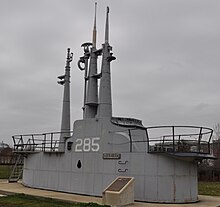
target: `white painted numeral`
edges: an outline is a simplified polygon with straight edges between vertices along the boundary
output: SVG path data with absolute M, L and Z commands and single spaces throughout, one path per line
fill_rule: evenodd
M 83 151 L 85 152 L 89 152 L 91 147 L 91 139 L 89 138 L 85 138 L 83 144 Z
M 75 152 L 88 152 L 92 151 L 95 152 L 99 151 L 100 147 L 99 142 L 100 138 L 98 137 L 94 137 L 92 138 L 76 139 Z
M 99 151 L 100 147 L 98 141 L 99 143 L 100 138 L 98 137 L 94 137 L 96 138 L 92 138 L 92 145 L 91 143 L 92 148 L 91 146 L 92 151 L 97 152 L 95 151 Z
M 75 151 L 78 152 L 82 152 L 82 146 L 83 142 L 82 139 L 78 139 L 76 140 Z

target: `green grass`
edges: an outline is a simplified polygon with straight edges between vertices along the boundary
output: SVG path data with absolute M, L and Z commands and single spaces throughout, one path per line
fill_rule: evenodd
M 0 165 L 0 179 L 8 179 L 10 174 L 10 166 L 8 165 Z
M 3 197 L 0 197 L 0 206 L 3 207 L 46 207 L 106 207 L 108 206 L 101 205 L 94 203 L 75 203 L 64 201 L 48 198 L 39 197 L 22 194 L 14 194 L 16 195 L 11 195 Z
M 218 196 L 220 196 L 220 182 L 199 182 L 198 189 L 199 194 L 202 195 Z

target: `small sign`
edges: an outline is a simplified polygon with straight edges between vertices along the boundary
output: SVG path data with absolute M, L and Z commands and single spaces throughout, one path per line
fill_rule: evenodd
M 114 191 L 118 192 L 122 190 L 122 188 L 124 188 L 132 179 L 132 177 L 118 177 L 117 179 L 113 181 L 114 182 L 110 184 L 112 185 L 108 186 L 108 188 L 104 191 Z
M 120 159 L 121 158 L 121 154 L 119 153 L 103 153 L 103 159 Z
M 125 206 L 134 203 L 134 177 L 129 177 L 121 176 L 119 177 L 118 177 L 102 192 L 103 200 L 102 198 L 103 204 L 111 206 Z

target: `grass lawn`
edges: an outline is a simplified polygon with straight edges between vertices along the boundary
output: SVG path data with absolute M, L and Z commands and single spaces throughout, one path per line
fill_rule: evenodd
M 8 179 L 10 174 L 10 166 L 8 165 L 0 165 L 0 179 Z
M 3 207 L 46 207 L 106 207 L 108 206 L 101 205 L 94 203 L 75 203 L 48 198 L 39 197 L 21 194 L 14 194 L 16 195 L 11 195 L 3 197 L 0 197 L 0 206 Z
M 202 195 L 218 196 L 220 196 L 220 182 L 199 182 L 198 189 L 199 194 Z

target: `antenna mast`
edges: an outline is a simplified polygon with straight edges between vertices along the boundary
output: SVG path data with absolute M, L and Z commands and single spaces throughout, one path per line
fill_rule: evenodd
M 93 118 L 95 117 L 97 113 L 98 101 L 98 83 L 97 78 L 98 80 L 99 76 L 97 73 L 97 59 L 100 54 L 101 51 L 96 49 L 96 38 L 97 34 L 96 27 L 96 15 L 97 3 L 95 3 L 95 11 L 94 24 L 92 38 L 92 43 L 85 43 L 81 45 L 84 47 L 84 56 L 80 58 L 79 63 L 78 65 L 81 70 L 85 70 L 85 79 L 84 96 L 83 117 L 84 118 Z M 86 66 L 84 68 L 80 67 L 80 63 L 82 63 Z M 88 68 L 88 63 L 89 65 L 89 71 Z M 92 46 L 91 48 L 89 47 Z
M 111 88 L 111 78 L 110 63 L 111 61 L 116 59 L 113 55 L 112 51 L 111 53 L 112 48 L 109 44 L 109 7 L 107 7 L 106 18 L 105 37 L 105 42 L 102 46 L 102 57 L 101 76 L 100 85 L 99 96 L 98 115 L 98 117 L 112 117 L 112 107 Z
M 96 40 L 97 36 L 96 23 L 96 18 L 97 6 L 97 2 L 95 2 L 95 14 L 94 21 L 93 34 L 93 40 L 92 44 L 93 42 L 93 47 L 96 48 Z
M 59 82 L 58 80 L 58 84 L 64 85 L 63 104 L 62 112 L 61 131 L 59 147 L 59 151 L 63 151 L 65 146 L 65 140 L 70 137 L 70 63 L 72 62 L 73 58 L 73 53 L 70 52 L 70 48 L 68 48 L 67 51 L 67 56 L 65 70 L 65 74 L 60 76 L 58 76 Z
M 106 17 L 106 21 L 105 34 L 105 43 L 108 43 L 109 41 L 109 7 L 107 7 Z

